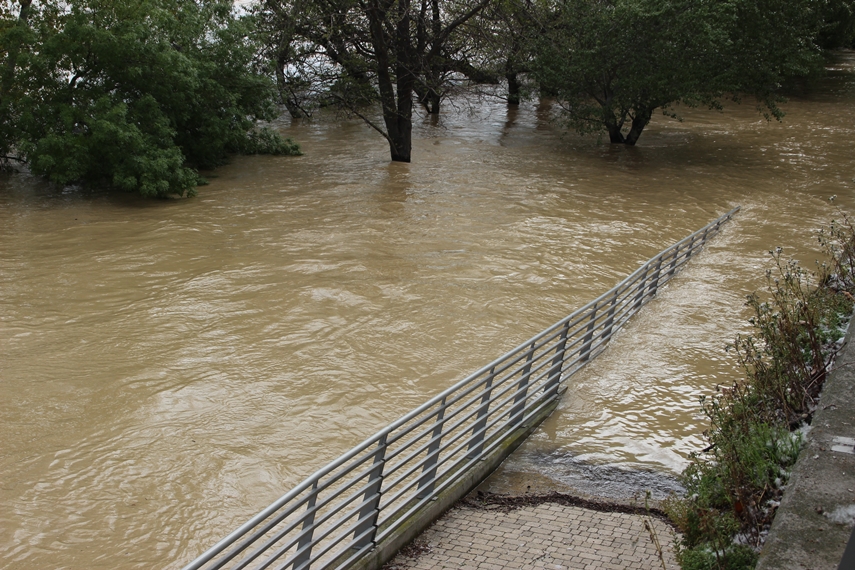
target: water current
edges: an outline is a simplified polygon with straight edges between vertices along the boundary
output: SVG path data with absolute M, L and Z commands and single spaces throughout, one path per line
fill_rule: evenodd
M 506 475 L 528 471 L 559 482 L 571 464 L 639 469 L 674 475 L 702 443 L 698 398 L 741 373 L 723 346 L 747 328 L 744 295 L 763 288 L 770 249 L 778 246 L 810 267 L 818 256 L 815 231 L 838 214 L 835 205 L 854 212 L 855 54 L 842 54 L 818 88 L 785 104 L 785 121 L 767 123 L 749 102 L 719 112 L 682 108 L 683 123 L 657 116 L 634 149 L 564 133 L 549 103 L 528 102 L 515 111 L 489 98 L 452 103 L 438 122 L 418 120 L 412 164 L 389 164 L 385 141 L 358 121 L 332 117 L 279 126 L 303 146 L 302 157 L 239 157 L 216 171 L 194 199 L 151 201 L 89 189 L 53 187 L 25 175 L 5 175 L 0 182 L 0 564 L 6 569 L 178 568 L 309 474 L 421 402 L 607 290 L 649 257 L 739 204 L 743 210 L 571 385 L 559 409 L 505 468 Z

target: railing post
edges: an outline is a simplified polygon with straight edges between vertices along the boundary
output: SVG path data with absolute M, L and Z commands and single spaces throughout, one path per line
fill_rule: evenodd
M 596 303 L 592 308 L 585 336 L 583 340 L 583 345 L 580 352 L 580 362 L 585 362 L 589 360 L 593 338 L 593 333 L 595 326 L 595 322 L 598 310 L 598 306 Z
M 601 338 L 608 340 L 610 338 L 613 326 L 614 316 L 617 300 L 619 295 L 619 291 L 620 287 L 619 286 L 615 288 L 615 291 L 610 302 L 610 307 L 608 312 L 607 319 L 604 324 L 604 330 Z
M 680 245 L 678 244 L 674 250 L 674 254 L 672 260 L 670 264 L 669 272 L 668 273 L 669 277 L 673 276 L 675 272 L 677 260 L 679 256 Z
M 493 380 L 495 376 L 495 368 L 492 368 L 486 382 L 472 432 L 472 438 L 469 444 L 467 458 L 474 458 L 480 456 L 483 450 L 485 430 L 489 408 Z
M 693 255 L 694 251 L 694 246 L 696 238 L 697 237 L 693 235 L 686 253 L 686 260 L 687 260 Z
M 637 290 L 638 292 L 636 296 L 635 301 L 633 308 L 633 312 L 637 311 L 643 303 L 643 298 L 645 291 L 647 283 L 647 275 L 649 271 L 649 263 L 642 276 L 641 281 L 639 285 Z
M 526 404 L 528 387 L 530 374 L 535 347 L 535 343 L 533 342 L 528 352 L 526 359 L 526 363 L 522 371 L 521 377 L 517 387 L 517 391 L 514 398 L 514 405 L 509 414 L 510 420 L 510 425 L 514 426 L 522 422 Z
M 311 544 L 313 536 L 315 513 L 315 508 L 318 491 L 318 480 L 313 482 L 312 490 L 307 503 L 307 511 L 303 519 L 301 536 L 298 543 L 298 554 L 294 560 L 292 570 L 307 570 L 310 568 L 311 550 Z
M 446 398 L 443 398 L 436 414 L 435 424 L 433 429 L 431 442 L 428 448 L 428 453 L 422 471 L 423 474 L 418 485 L 418 489 L 417 498 L 421 499 L 433 493 L 435 482 L 439 454 L 439 450 L 444 424 L 444 415 L 446 408 Z
M 655 295 L 658 289 L 659 282 L 661 271 L 662 258 L 660 257 L 657 261 L 656 267 L 653 275 L 651 279 L 652 283 L 650 287 L 650 294 L 651 296 Z
M 385 461 L 385 454 L 387 447 L 387 434 L 384 433 L 378 441 L 378 449 L 374 452 L 373 466 L 368 475 L 369 485 L 363 497 L 363 505 L 359 512 L 359 518 L 361 522 L 354 531 L 355 549 L 360 549 L 374 542 L 377 530 L 377 521 L 379 513 L 379 504 L 381 497 L 381 487 L 383 476 L 383 469 Z
M 550 397 L 557 393 L 560 382 L 563 365 L 565 357 L 565 350 L 567 337 L 569 330 L 569 319 L 564 325 L 560 336 L 560 340 L 548 374 L 547 382 L 544 388 L 544 397 Z

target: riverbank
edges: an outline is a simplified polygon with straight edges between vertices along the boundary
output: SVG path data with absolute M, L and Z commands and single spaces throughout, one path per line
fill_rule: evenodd
M 327 120 L 277 125 L 304 148 L 302 158 L 238 157 L 216 172 L 197 200 L 151 201 L 72 188 L 53 188 L 27 176 L 0 176 L 0 380 L 4 387 L 0 418 L 4 439 L 0 470 L 0 567 L 134 570 L 155 567 L 176 570 L 315 471 L 384 425 L 609 288 L 652 254 L 739 203 L 741 212 L 674 286 L 660 291 L 613 353 L 591 363 L 545 426 L 503 469 L 517 473 L 532 464 L 541 476 L 562 480 L 569 461 L 677 473 L 688 452 L 704 447 L 696 394 L 707 393 L 736 369 L 721 348 L 745 329 L 744 292 L 760 289 L 769 246 L 783 244 L 808 266 L 815 257 L 815 239 L 804 230 L 829 221 L 828 196 L 837 193 L 844 209 L 855 212 L 851 148 L 839 142 L 855 138 L 855 57 L 847 56 L 810 96 L 790 99 L 784 123 L 766 123 L 750 105 L 732 106 L 725 114 L 704 108 L 684 109 L 682 123 L 658 115 L 634 149 L 567 135 L 549 121 L 549 107 L 525 103 L 510 111 L 503 102 L 446 108 L 438 124 L 417 123 L 416 162 L 390 166 L 384 140 L 356 121 Z
M 558 492 L 498 494 L 483 490 L 487 483 L 459 503 L 384 566 L 384 570 L 425 570 L 437 568 L 464 568 L 476 570 L 507 570 L 519 568 L 679 568 L 674 549 L 678 536 L 660 508 L 586 499 Z M 804 430 L 802 447 L 777 511 L 757 565 L 757 570 L 795 569 L 835 570 L 840 562 L 855 523 L 855 419 L 852 404 L 855 400 L 855 345 L 851 326 L 824 384 L 809 428 Z M 536 484 L 536 474 L 529 483 Z
M 755 294 L 748 295 L 756 337 L 739 335 L 732 347 L 748 377 L 718 388 L 712 398 L 700 400 L 711 427 L 705 434 L 710 445 L 694 455 L 680 479 L 686 487 L 685 497 L 670 496 L 662 506 L 682 535 L 671 534 L 676 551 L 673 558 L 683 569 L 720 568 L 755 568 L 759 549 L 764 548 L 764 568 L 836 568 L 845 550 L 855 518 L 855 495 L 851 486 L 855 469 L 855 430 L 851 414 L 855 383 L 855 352 L 846 333 L 852 309 L 855 268 L 855 228 L 846 215 L 818 233 L 826 261 L 818 264 L 817 274 L 802 269 L 797 261 L 782 259 L 781 247 L 771 252 L 778 271 L 767 271 L 768 301 Z M 495 568 L 528 567 L 548 557 L 559 566 L 609 562 L 618 567 L 628 561 L 617 558 L 631 550 L 628 545 L 602 551 L 601 546 L 614 544 L 613 528 L 599 521 L 592 527 L 578 521 L 590 510 L 622 511 L 614 506 L 604 509 L 567 495 L 500 497 L 479 492 L 462 506 L 507 511 L 553 503 L 584 510 L 559 513 L 558 535 L 547 530 L 542 552 L 531 550 L 536 527 L 519 529 L 525 519 L 511 521 L 502 531 L 488 526 L 472 535 L 470 526 L 479 529 L 482 522 L 476 513 L 458 516 L 461 522 L 443 522 L 433 535 L 440 542 L 452 535 L 472 536 L 470 543 L 451 540 L 432 561 L 432 566 L 452 560 L 471 568 Z M 567 545 L 560 527 L 577 526 L 574 536 L 583 537 L 590 528 L 605 527 L 606 532 Z M 646 510 L 642 515 L 663 567 L 667 565 L 650 516 L 656 513 Z M 485 548 L 482 532 L 505 541 Z M 551 525 L 556 515 L 540 513 L 542 524 Z M 766 544 L 771 524 L 775 530 Z M 582 552 L 595 558 L 579 558 Z

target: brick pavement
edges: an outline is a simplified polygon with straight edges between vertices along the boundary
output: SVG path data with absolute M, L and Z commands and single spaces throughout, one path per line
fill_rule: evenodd
M 537 505 L 524 506 L 507 512 L 497 509 L 460 506 L 451 510 L 420 536 L 412 546 L 405 549 L 385 566 L 386 570 L 476 569 L 481 570 L 539 569 L 572 570 L 593 569 L 616 570 L 670 570 L 678 568 L 672 550 L 674 536 L 672 528 L 657 518 L 631 514 L 604 512 L 547 502 Z M 645 519 L 650 521 L 663 551 L 661 560 L 650 532 L 645 525 Z

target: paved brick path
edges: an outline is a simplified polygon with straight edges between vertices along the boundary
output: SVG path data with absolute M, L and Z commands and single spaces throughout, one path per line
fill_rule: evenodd
M 390 570 L 476 569 L 480 570 L 529 569 L 546 569 L 663 570 L 663 562 L 641 515 L 603 512 L 553 503 L 519 507 L 509 512 L 463 506 L 451 510 L 420 536 L 415 544 L 396 556 L 385 568 Z M 670 570 L 678 568 L 672 552 L 673 531 L 667 524 L 651 516 L 653 528 L 663 550 L 664 568 Z

